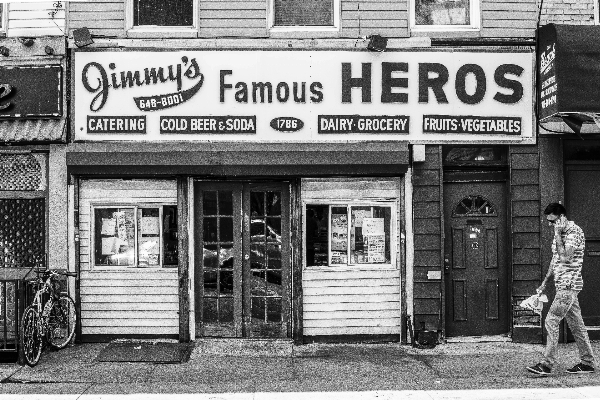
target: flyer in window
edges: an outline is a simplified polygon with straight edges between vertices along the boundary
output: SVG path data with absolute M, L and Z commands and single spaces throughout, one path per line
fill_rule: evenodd
M 115 218 L 102 218 L 101 233 L 101 235 L 110 236 L 114 236 L 116 232 L 116 222 L 117 222 Z
M 331 256 L 331 264 L 346 264 L 347 262 L 347 256 L 345 252 L 336 251 L 332 251 Z
M 354 227 L 361 227 L 363 226 L 363 222 L 365 218 L 370 218 L 371 216 L 371 211 L 369 210 L 354 210 L 352 211 L 354 218 Z
M 363 218 L 363 228 L 362 230 L 363 236 L 381 235 L 385 235 L 384 224 L 384 218 Z
M 104 255 L 112 255 L 116 253 L 117 251 L 117 243 L 118 239 L 115 237 L 107 237 L 101 239 L 101 254 Z
M 157 217 L 142 217 L 141 220 L 141 233 L 144 235 L 158 235 L 160 231 L 159 222 L 159 218 Z
M 367 253 L 367 263 L 382 263 L 386 261 L 385 256 L 385 235 L 370 235 L 365 238 Z
M 144 238 L 140 239 L 140 253 L 143 254 L 160 254 L 159 244 L 157 236 L 153 238 Z
M 331 227 L 331 249 L 335 251 L 347 251 L 347 214 L 332 214 Z

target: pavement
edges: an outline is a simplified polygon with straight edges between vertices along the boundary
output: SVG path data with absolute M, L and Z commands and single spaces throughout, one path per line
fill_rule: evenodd
M 378 399 L 440 399 L 600 399 L 600 372 L 583 375 L 569 375 L 564 370 L 578 362 L 575 343 L 559 345 L 559 362 L 549 377 L 539 377 L 526 371 L 525 367 L 538 362 L 544 347 L 538 344 L 520 344 L 509 342 L 478 342 L 441 344 L 432 349 L 418 349 L 396 343 L 376 344 L 311 344 L 296 346 L 286 341 L 232 340 L 200 340 L 195 343 L 189 361 L 179 364 L 134 363 L 126 362 L 100 362 L 95 359 L 107 343 L 76 344 L 59 351 L 45 351 L 39 364 L 33 368 L 12 363 L 0 365 L 0 396 L 1 400 L 24 399 L 77 399 L 88 400 L 125 398 L 129 399 L 260 400 L 325 399 L 329 400 Z M 600 355 L 600 341 L 593 341 L 594 353 Z

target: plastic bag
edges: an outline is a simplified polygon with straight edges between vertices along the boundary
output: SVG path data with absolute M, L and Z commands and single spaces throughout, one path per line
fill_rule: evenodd
M 544 294 L 537 293 L 520 302 L 520 306 L 526 309 L 531 310 L 540 315 L 541 315 L 543 307 L 545 302 L 549 302 L 547 296 Z

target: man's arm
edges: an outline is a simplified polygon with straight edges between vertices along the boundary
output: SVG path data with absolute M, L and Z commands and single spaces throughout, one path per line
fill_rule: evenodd
M 559 259 L 560 263 L 567 263 L 571 262 L 575 250 L 574 246 L 565 243 L 562 238 L 559 230 L 555 228 L 555 240 L 557 252 Z
M 554 257 L 548 268 L 547 274 L 541 284 L 536 291 L 541 294 L 545 289 L 548 282 L 553 276 L 553 271 Z

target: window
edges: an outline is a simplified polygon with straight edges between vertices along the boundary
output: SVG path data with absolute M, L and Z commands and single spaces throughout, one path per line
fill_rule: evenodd
M 480 25 L 479 6 L 479 0 L 411 0 L 411 28 L 415 30 L 441 30 L 445 31 L 450 30 L 458 30 L 479 29 Z
M 393 264 L 393 225 L 392 217 L 394 208 L 392 204 L 385 204 L 352 203 L 348 204 L 306 204 L 305 211 L 304 233 L 306 265 L 331 267 L 342 266 L 377 266 Z
M 94 220 L 93 234 L 94 252 L 94 266 L 114 266 L 127 268 L 144 267 L 175 267 L 178 263 L 177 218 L 177 207 L 173 205 L 137 205 L 135 206 L 109 207 L 97 207 L 93 210 Z
M 197 0 L 129 0 L 130 11 L 131 15 L 129 19 L 129 28 L 150 30 L 155 29 L 166 29 L 170 30 L 195 28 L 196 4 Z
M 339 30 L 339 6 L 340 0 L 271 0 L 270 4 L 269 25 L 272 30 L 289 31 Z

